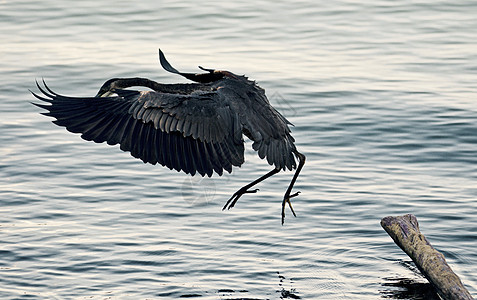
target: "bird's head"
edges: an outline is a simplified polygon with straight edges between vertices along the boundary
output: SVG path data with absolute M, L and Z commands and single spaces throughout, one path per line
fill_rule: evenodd
M 114 90 L 122 88 L 122 86 L 120 86 L 120 81 L 118 78 L 114 78 L 105 82 L 101 87 L 96 95 L 96 97 L 106 97 L 110 96 L 115 93 Z

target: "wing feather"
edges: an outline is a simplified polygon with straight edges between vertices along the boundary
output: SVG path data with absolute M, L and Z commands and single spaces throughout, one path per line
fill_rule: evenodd
M 142 120 L 146 123 L 151 121 L 154 122 L 155 127 L 167 132 L 178 130 L 177 123 L 181 122 L 180 130 L 184 136 L 191 136 L 195 139 L 208 142 L 217 142 L 226 139 L 230 133 L 229 131 L 234 114 L 228 105 L 226 100 L 218 93 L 214 92 L 204 92 L 185 95 L 181 94 L 176 94 L 164 93 L 153 91 L 138 91 L 134 92 L 130 91 L 118 90 L 117 93 L 129 102 L 131 102 L 131 106 L 128 111 L 134 118 Z M 167 115 L 167 119 L 164 119 L 158 115 Z
M 165 166 L 169 166 L 170 165 L 167 161 L 167 153 L 165 150 L 166 139 L 165 139 L 167 135 L 165 135 L 162 131 L 158 130 L 156 130 L 156 146 L 155 144 L 156 156 L 158 157 L 158 161 L 161 165 Z
M 225 168 L 224 164 L 223 166 L 217 154 L 216 150 L 214 146 L 210 144 L 206 144 L 207 148 L 207 150 L 211 159 L 211 162 L 213 166 L 214 170 L 217 174 L 222 175 L 223 171 Z
M 248 87 L 231 85 L 217 90 L 226 98 L 232 98 L 236 100 L 235 103 L 240 103 L 240 107 L 237 107 L 233 110 L 239 113 L 239 118 L 244 133 L 253 141 L 252 148 L 257 151 L 260 158 L 266 158 L 268 163 L 278 169 L 291 169 L 296 167 L 296 163 L 293 154 L 296 150 L 291 132 L 288 126 L 290 123 L 274 108 L 270 104 L 265 95 L 264 90 L 259 87 L 253 82 L 248 81 Z
M 118 123 L 112 127 L 111 126 L 110 132 L 106 139 L 107 144 L 111 145 L 115 145 L 120 143 L 127 129 L 130 119 L 127 115 L 123 115 L 118 117 L 119 119 Z
M 107 140 L 106 136 L 108 136 L 110 128 L 117 122 L 118 117 L 113 115 L 107 115 L 98 122 L 90 127 L 90 128 L 85 130 L 83 134 L 83 138 L 86 140 L 93 140 L 98 143 L 101 143 L 106 141 Z
M 48 111 L 43 114 L 56 118 L 54 122 L 60 126 L 64 126 L 69 131 L 82 134 L 82 138 L 100 143 L 105 142 L 111 145 L 120 144 L 121 150 L 130 152 L 132 156 L 141 159 L 144 163 L 158 164 L 193 175 L 197 173 L 203 176 L 211 176 L 214 172 L 222 176 L 224 170 L 231 172 L 233 166 L 240 166 L 244 160 L 243 139 L 237 142 L 231 134 L 225 134 L 233 117 L 231 112 L 220 112 L 221 116 L 217 117 L 218 113 L 214 107 L 214 100 L 208 100 L 201 102 L 203 98 L 188 97 L 187 103 L 192 103 L 192 114 L 187 112 L 187 107 L 182 103 L 184 99 L 183 95 L 177 95 L 179 99 L 173 99 L 172 95 L 165 95 L 161 101 L 155 98 L 159 93 L 148 94 L 144 92 L 128 91 L 118 91 L 118 96 L 102 98 L 97 97 L 81 98 L 63 96 L 55 93 L 46 87 L 41 96 L 33 93 L 37 98 L 50 104 L 34 104 Z M 141 95 L 146 95 L 142 100 Z
M 178 119 L 174 117 L 171 118 L 172 120 L 169 127 L 169 131 L 178 131 L 176 127 L 177 127 L 177 125 Z
M 182 118 L 183 119 L 178 119 L 175 127 L 175 130 L 183 133 L 184 135 L 184 130 L 183 132 L 185 120 Z
M 195 157 L 193 153 L 192 146 L 193 139 L 189 138 L 185 138 L 184 141 L 184 151 L 189 167 L 191 175 L 193 175 L 196 173 L 197 167 L 195 160 Z
M 171 125 L 173 121 L 174 117 L 169 115 L 168 115 L 164 125 L 164 130 L 166 133 L 170 133 L 171 131 Z

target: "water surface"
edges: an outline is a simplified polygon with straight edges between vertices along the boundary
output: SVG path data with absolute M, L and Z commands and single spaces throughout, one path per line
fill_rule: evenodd
M 477 5 L 471 1 L 327 1 L 321 4 L 310 1 L 212 1 L 198 5 L 191 1 L 88 1 L 70 2 L 0 1 L 0 113 L 0 298 L 5 299 L 169 299 L 183 297 L 206 299 L 296 299 L 376 299 L 402 296 L 407 290 L 395 284 L 401 278 L 418 282 L 426 282 L 414 273 L 408 259 L 378 224 L 383 216 L 410 213 L 417 215 L 423 233 L 444 256 L 472 294 L 477 296 L 477 92 Z M 168 83 L 186 81 L 160 69 L 156 51 L 160 47 L 174 66 L 189 73 L 199 65 L 245 74 L 265 88 L 272 103 L 296 126 L 292 128 L 299 150 L 307 155 L 307 163 L 295 187 L 303 193 L 293 199 L 298 218 L 288 215 L 284 226 L 280 225 L 281 198 L 293 173 L 281 173 L 260 184 L 260 192 L 242 197 L 234 209 L 222 213 L 223 203 L 241 186 L 269 171 L 271 167 L 257 157 L 247 142 L 246 163 L 230 175 L 201 179 L 143 163 L 120 151 L 118 147 L 91 143 L 54 125 L 28 102 L 35 101 L 27 89 L 36 90 L 34 80 L 44 78 L 53 90 L 72 96 L 93 96 L 104 81 L 112 77 L 141 76 Z

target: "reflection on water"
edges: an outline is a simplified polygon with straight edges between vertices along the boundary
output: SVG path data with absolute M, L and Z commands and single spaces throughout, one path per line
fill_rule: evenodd
M 281 289 L 280 288 L 281 299 L 301 299 L 301 298 L 295 288 L 293 288 L 293 279 L 288 279 L 284 276 L 277 272 L 280 281 L 279 285 Z
M 399 264 L 411 270 L 414 274 L 413 278 L 391 277 L 384 277 L 381 285 L 386 289 L 380 290 L 382 298 L 391 299 L 425 300 L 441 300 L 436 291 L 423 275 L 419 271 L 412 261 L 399 261 Z
M 441 299 L 436 292 L 429 282 L 417 281 L 413 279 L 403 278 L 383 278 L 386 282 L 382 283 L 382 286 L 388 288 L 388 289 L 380 291 L 382 298 L 391 299 L 397 299 L 420 300 L 441 300 Z
M 220 299 L 229 300 L 264 300 L 272 298 L 273 299 L 302 299 L 299 294 L 293 286 L 293 279 L 288 279 L 277 272 L 279 282 L 277 291 L 272 292 L 268 292 L 268 297 L 264 298 L 259 298 L 253 297 L 249 291 L 244 289 L 240 290 L 236 290 L 224 288 L 219 289 L 213 293 L 220 297 Z M 207 296 L 203 294 L 183 294 L 178 297 L 183 298 L 193 298 Z

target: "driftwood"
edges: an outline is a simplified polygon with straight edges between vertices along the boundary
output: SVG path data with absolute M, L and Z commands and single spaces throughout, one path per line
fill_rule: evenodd
M 460 299 L 464 300 L 473 299 L 469 292 L 463 285 L 460 279 L 452 270 L 447 263 L 443 255 L 435 249 L 432 246 L 425 236 L 420 232 L 418 222 L 415 216 L 411 214 L 395 217 L 391 216 L 386 217 L 381 220 L 381 225 L 399 247 L 410 257 L 421 272 L 428 280 L 438 293 L 444 299 Z

